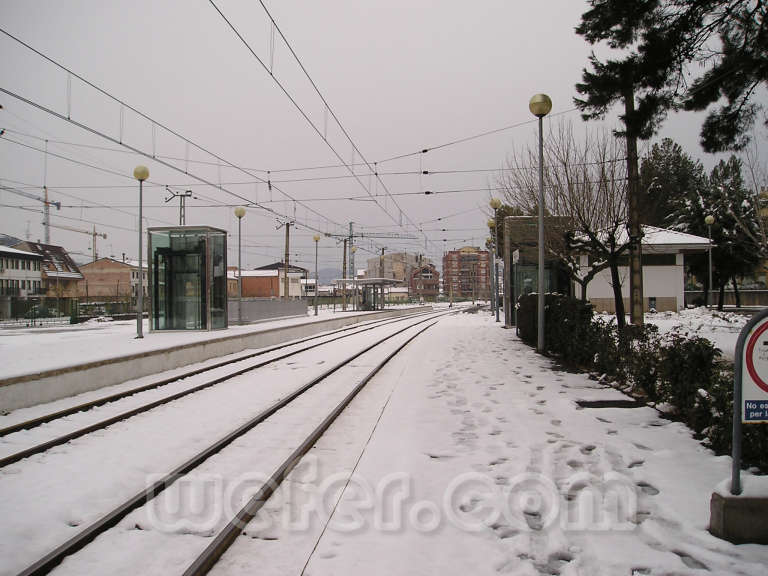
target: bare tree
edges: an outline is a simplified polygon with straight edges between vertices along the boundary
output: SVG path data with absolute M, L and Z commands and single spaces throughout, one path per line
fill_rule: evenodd
M 622 329 L 625 324 L 624 302 L 621 291 L 622 280 L 619 271 L 622 261 L 629 249 L 629 241 L 627 231 L 627 180 L 624 145 L 622 141 L 606 131 L 588 132 L 581 141 L 576 139 L 571 123 L 561 122 L 551 127 L 544 144 L 544 202 L 547 216 L 559 216 L 547 222 L 546 250 L 566 266 L 572 279 L 581 286 L 581 298 L 586 301 L 588 284 L 601 270 L 610 269 L 616 311 L 617 325 Z M 528 147 L 513 153 L 507 164 L 507 170 L 499 183 L 509 204 L 517 206 L 526 214 L 536 214 L 538 210 L 538 152 L 536 148 Z M 589 256 L 590 264 L 586 269 L 579 266 L 580 255 Z

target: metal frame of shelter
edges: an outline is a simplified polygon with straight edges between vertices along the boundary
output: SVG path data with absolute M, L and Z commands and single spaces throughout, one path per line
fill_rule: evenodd
M 347 310 L 347 299 L 350 299 L 349 305 L 351 310 L 383 310 L 386 302 L 386 287 L 391 287 L 397 285 L 403 284 L 403 281 L 389 278 L 365 278 L 361 279 L 337 279 L 333 281 L 337 291 L 341 291 L 343 300 L 343 310 Z M 350 284 L 352 286 L 350 295 Z

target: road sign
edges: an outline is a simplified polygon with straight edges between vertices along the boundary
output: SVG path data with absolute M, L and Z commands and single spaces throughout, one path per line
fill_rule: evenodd
M 768 307 L 754 315 L 744 327 L 738 337 L 735 354 L 732 451 L 732 471 L 731 494 L 741 494 L 740 474 L 742 437 L 741 428 L 743 423 L 768 422 Z
M 768 317 L 764 317 L 761 321 L 757 322 L 748 332 L 742 354 L 741 386 L 742 390 L 742 422 L 747 423 L 764 422 L 768 421 Z

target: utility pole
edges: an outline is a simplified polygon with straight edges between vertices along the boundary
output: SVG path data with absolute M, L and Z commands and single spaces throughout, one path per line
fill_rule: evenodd
M 346 300 L 346 288 L 347 290 L 346 281 L 347 253 L 347 249 L 348 239 L 344 237 L 343 242 L 343 255 L 342 278 L 342 310 L 346 311 L 347 307 Z
M 166 185 L 166 190 L 172 195 L 164 200 L 166 203 L 172 200 L 173 198 L 178 197 L 180 201 L 179 222 L 180 227 L 185 225 L 185 199 L 191 197 L 192 197 L 192 190 L 187 190 L 182 193 L 177 193 L 173 191 Z
M 289 279 L 288 275 L 289 265 L 289 234 L 291 223 L 286 221 L 285 228 L 286 226 L 285 235 L 285 252 L 284 275 L 284 297 L 286 301 L 288 301 L 289 295 Z
M 352 250 L 354 243 L 354 236 L 353 227 L 354 223 L 350 221 L 349 226 L 349 277 L 353 279 L 356 278 L 356 274 L 354 258 L 354 250 Z

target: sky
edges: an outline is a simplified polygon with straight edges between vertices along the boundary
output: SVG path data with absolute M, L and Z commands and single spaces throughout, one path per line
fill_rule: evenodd
M 240 0 L 74 1 L 6 0 L 0 4 L 0 105 L 0 185 L 38 196 L 48 187 L 49 199 L 63 206 L 51 210 L 51 243 L 64 246 L 81 263 L 93 258 L 91 230 L 96 226 L 98 256 L 138 257 L 138 183 L 132 176 L 135 165 L 146 164 L 151 174 L 143 189 L 144 227 L 171 226 L 179 223 L 179 200 L 168 193 L 193 192 L 186 204 L 186 224 L 227 229 L 229 264 L 237 263 L 237 205 L 247 206 L 242 223 L 243 268 L 251 268 L 283 259 L 285 222 L 291 222 L 290 262 L 313 270 L 316 233 L 319 268 L 341 268 L 341 237 L 354 225 L 357 269 L 382 250 L 424 254 L 440 266 L 443 252 L 467 245 L 483 246 L 498 174 L 512 150 L 535 143 L 537 131 L 527 103 L 532 95 L 545 91 L 554 104 L 547 122 L 571 121 L 578 130 L 586 130 L 572 101 L 591 47 L 573 31 L 588 3 L 574 0 L 529 3 L 494 0 L 472 3 L 455 0 L 366 2 L 339 0 L 316 2 Z M 40 201 L 0 189 L 0 232 L 33 240 L 44 239 Z M 718 158 L 703 154 L 697 142 L 702 115 L 686 114 L 670 116 L 656 138 L 672 137 L 709 168 Z M 614 128 L 615 116 L 611 116 L 589 128 Z

